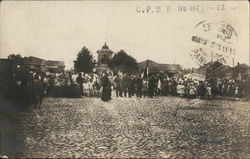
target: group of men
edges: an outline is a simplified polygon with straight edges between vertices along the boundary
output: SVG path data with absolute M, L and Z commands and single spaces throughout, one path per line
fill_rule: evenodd
M 140 98 L 143 96 L 148 96 L 152 98 L 154 94 L 154 90 L 156 81 L 156 79 L 152 76 L 146 79 L 145 78 L 143 79 L 141 75 L 134 75 L 124 74 L 123 76 L 119 75 L 115 76 L 114 81 L 114 85 L 116 92 L 116 96 L 119 97 L 130 97 L 135 95 Z
M 12 73 L 8 79 L 10 79 L 3 84 L 4 88 L 2 87 L 1 89 L 3 92 L 6 99 L 12 100 L 19 104 L 20 106 L 24 108 L 28 105 L 33 105 L 39 107 L 41 106 L 43 98 L 45 97 L 46 85 L 46 84 L 43 77 L 37 73 L 32 72 L 28 72 L 24 70 L 20 71 L 17 71 Z

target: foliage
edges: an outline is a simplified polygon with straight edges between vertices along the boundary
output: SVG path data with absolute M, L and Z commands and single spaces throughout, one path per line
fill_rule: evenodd
M 8 57 L 9 62 L 10 60 L 11 68 L 11 74 L 14 74 L 15 78 L 21 80 L 27 79 L 29 75 L 29 69 L 26 67 L 25 62 L 25 57 L 24 59 L 21 55 L 17 54 L 16 55 L 14 54 L 10 54 Z
M 25 59 L 19 54 L 14 55 L 16 54 L 10 54 L 8 57 L 8 58 L 10 61 L 12 65 L 12 66 L 23 65 L 25 63 Z
M 4 82 L 5 88 L 5 97 L 10 100 L 15 101 L 20 108 L 22 108 L 26 107 L 31 98 L 30 94 L 28 93 L 29 91 L 27 84 L 30 76 L 29 75 L 29 70 L 25 63 L 25 58 L 18 54 L 10 54 L 8 57 L 9 63 L 10 61 L 10 68 L 8 76 L 8 80 Z
M 114 72 L 121 71 L 125 73 L 137 73 L 138 71 L 138 67 L 137 62 L 133 57 L 129 55 L 123 50 L 120 51 L 114 55 L 112 59 L 108 61 L 108 64 L 109 66 Z
M 74 62 L 74 67 L 77 73 L 78 72 L 90 73 L 92 72 L 94 67 L 95 67 L 95 60 L 94 60 L 92 55 L 89 50 L 85 47 L 83 47 L 79 53 L 78 52 L 77 58 Z

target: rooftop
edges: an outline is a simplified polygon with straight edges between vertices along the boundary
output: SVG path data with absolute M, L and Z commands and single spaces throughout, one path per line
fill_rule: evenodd
M 102 48 L 103 49 L 98 50 L 97 53 L 100 52 L 104 52 L 113 53 L 113 51 L 109 49 L 108 45 L 106 43 L 105 41 L 105 43 Z
M 139 62 L 138 65 L 139 69 L 144 69 L 148 66 L 150 72 L 168 71 L 181 71 L 182 69 L 180 65 L 178 64 L 162 64 L 149 60 L 144 60 L 146 61 Z

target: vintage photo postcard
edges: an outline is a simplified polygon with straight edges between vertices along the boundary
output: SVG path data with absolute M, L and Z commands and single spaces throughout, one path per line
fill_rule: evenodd
M 57 1 L 50 0 L 46 1 L 0 1 L 0 158 L 157 158 L 180 159 L 245 159 L 250 158 L 250 107 L 249 22 L 249 1 L 98 1 Z

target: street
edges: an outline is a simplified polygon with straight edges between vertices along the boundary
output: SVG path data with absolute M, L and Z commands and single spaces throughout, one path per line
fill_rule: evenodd
M 52 158 L 69 157 L 120 157 L 124 158 L 128 157 L 181 158 L 250 158 L 250 134 L 249 130 L 250 112 L 249 102 L 244 101 L 212 100 L 189 99 L 174 97 L 136 98 L 137 97 L 128 98 L 118 98 L 114 97 L 110 102 L 103 102 L 98 98 L 82 97 L 84 98 L 45 98 L 43 103 L 40 109 L 34 108 L 29 109 L 28 112 L 20 114 L 20 130 L 19 137 L 23 142 L 23 157 L 48 157 Z

